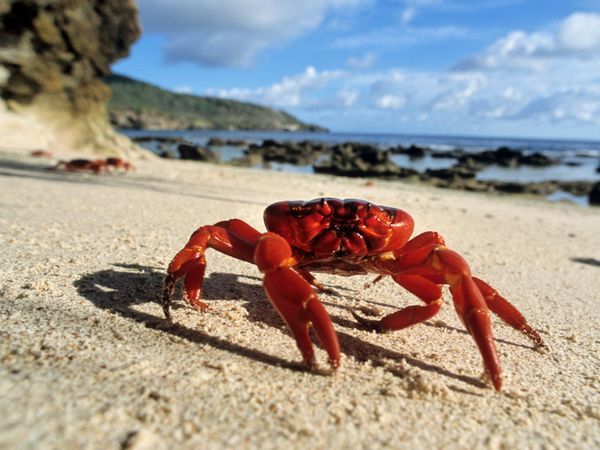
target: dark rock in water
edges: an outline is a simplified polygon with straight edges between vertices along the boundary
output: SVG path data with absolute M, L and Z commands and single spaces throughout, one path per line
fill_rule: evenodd
M 600 164 L 596 169 L 596 173 L 600 173 Z
M 159 155 L 161 158 L 168 159 L 176 159 L 178 158 L 178 154 L 176 152 L 169 150 L 164 150 L 166 151 L 162 151 Z
M 564 161 L 563 164 L 569 167 L 580 167 L 584 164 L 583 163 L 576 161 Z
M 463 163 L 469 160 L 486 165 L 496 164 L 505 167 L 517 167 L 519 159 L 522 155 L 521 151 L 513 150 L 507 147 L 501 147 L 494 151 L 489 150 L 476 153 L 471 153 L 465 154 L 458 158 L 458 163 Z
M 511 182 L 496 182 L 494 185 L 494 189 L 501 192 L 508 193 L 526 193 L 526 185 L 521 183 Z
M 318 173 L 325 173 L 353 177 L 371 177 L 394 178 L 403 178 L 413 176 L 417 176 L 418 172 L 414 170 L 400 167 L 391 160 L 391 152 L 381 150 L 369 144 L 353 143 L 345 143 L 337 145 L 332 148 L 329 160 L 313 165 L 314 171 Z
M 201 146 L 188 144 L 180 144 L 178 147 L 179 154 L 181 159 L 188 160 L 194 160 L 199 161 L 216 163 L 220 162 L 219 156 L 214 152 L 207 148 Z
M 576 196 L 584 196 L 589 195 L 593 187 L 593 183 L 586 181 L 564 181 L 558 183 L 558 188 L 562 190 L 570 193 Z
M 154 136 L 150 135 L 148 136 L 140 136 L 131 138 L 136 142 L 156 142 L 172 144 L 191 144 L 188 140 L 184 138 L 175 136 Z
M 236 166 L 251 167 L 255 167 L 260 165 L 264 163 L 262 156 L 258 153 L 246 153 L 244 156 L 230 160 L 226 163 Z
M 224 146 L 226 145 L 226 141 L 224 139 L 216 137 L 213 137 L 209 139 L 206 145 L 209 146 Z
M 557 161 L 539 152 L 534 153 L 520 156 L 518 160 L 519 164 L 540 167 L 544 167 L 553 165 L 558 163 Z
M 508 147 L 500 147 L 494 151 L 490 150 L 474 153 L 464 153 L 457 158 L 459 163 L 463 164 L 467 162 L 488 165 L 494 164 L 503 167 L 515 168 L 521 165 L 525 165 L 539 167 L 544 167 L 557 164 L 558 161 L 538 152 L 526 154 L 519 150 L 515 150 Z
M 599 206 L 600 206 L 600 181 L 593 184 L 589 193 L 588 196 L 589 201 L 590 205 Z
M 244 147 L 248 146 L 248 142 L 244 141 L 246 140 L 236 139 L 230 139 L 226 141 L 226 145 L 234 147 Z
M 471 158 L 465 157 L 467 158 L 461 158 L 459 162 L 458 162 L 452 167 L 462 169 L 463 171 L 475 173 L 480 171 L 486 166 L 479 162 L 478 162 Z
M 454 166 L 454 167 L 442 169 L 427 169 L 425 173 L 426 176 L 447 180 L 451 180 L 459 178 L 462 179 L 472 179 L 476 177 L 476 173 L 464 167 L 458 166 Z
M 270 162 L 285 163 L 304 166 L 314 164 L 317 159 L 322 155 L 322 149 L 328 148 L 323 145 L 314 146 L 310 141 L 292 142 L 288 141 L 280 142 L 271 139 L 263 140 L 262 145 L 251 145 L 245 150 L 246 155 L 259 155 L 264 162 Z
M 141 35 L 135 0 L 6 0 L 0 2 L 0 114 L 8 116 L 0 124 L 23 124 L 23 129 L 27 129 L 34 117 L 41 125 L 36 136 L 24 136 L 32 146 L 40 138 L 49 148 L 56 147 L 71 151 L 115 154 L 140 150 L 128 139 L 115 133 L 108 120 L 106 106 L 111 90 L 100 80 L 110 73 L 110 65 L 116 60 L 127 55 L 130 45 Z M 9 135 L 0 128 L 0 136 Z M 10 147 L 11 143 L 4 140 L 3 145 Z
M 453 149 L 455 150 L 443 151 L 432 151 L 430 154 L 431 157 L 437 159 L 457 159 L 462 157 L 466 155 L 467 154 L 464 150 L 460 149 Z
M 406 148 L 399 146 L 395 148 L 390 149 L 392 153 L 399 154 L 403 154 L 407 155 L 411 158 L 416 159 L 422 158 L 429 152 L 428 148 L 419 147 L 415 145 L 411 145 L 410 147 Z

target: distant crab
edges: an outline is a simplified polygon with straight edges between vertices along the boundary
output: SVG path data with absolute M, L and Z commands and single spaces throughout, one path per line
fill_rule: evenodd
M 82 159 L 75 159 L 68 161 L 60 160 L 54 168 L 56 169 L 60 169 L 72 172 L 90 171 L 97 175 L 102 171 L 106 171 L 106 162 L 101 159 L 94 160 Z
M 135 166 L 131 163 L 121 158 L 111 157 L 107 158 L 106 159 L 106 163 L 107 167 L 115 169 L 122 169 L 125 171 L 131 171 L 135 170 Z
M 448 284 L 457 313 L 479 348 L 487 374 L 496 390 L 500 390 L 502 383 L 501 369 L 493 338 L 489 310 L 512 327 L 528 336 L 537 347 L 543 346 L 542 339 L 516 308 L 484 281 L 472 275 L 467 263 L 458 253 L 446 247 L 443 238 L 436 232 L 425 232 L 409 240 L 415 223 L 409 214 L 399 209 L 377 205 L 363 200 L 322 198 L 309 201 L 286 201 L 269 205 L 263 215 L 268 232 L 262 233 L 237 218 L 198 228 L 191 236 L 184 248 L 177 253 L 169 265 L 162 300 L 165 317 L 170 320 L 170 304 L 175 281 L 184 276 L 187 301 L 200 311 L 208 307 L 200 298 L 206 264 L 205 251 L 210 248 L 256 265 L 264 275 L 263 285 L 268 297 L 289 328 L 309 369 L 317 366 L 308 327 L 313 327 L 328 355 L 332 370 L 339 366 L 341 349 L 329 315 L 313 290 L 325 290 L 309 272 L 324 272 L 346 276 L 371 273 L 390 277 L 422 301 L 423 305 L 408 306 L 379 320 L 369 320 L 353 314 L 361 324 L 379 332 L 402 329 L 427 320 L 436 315 L 443 305 L 442 286 Z
M 35 150 L 30 152 L 30 156 L 38 158 L 53 158 L 54 154 L 53 156 L 52 152 L 45 150 Z

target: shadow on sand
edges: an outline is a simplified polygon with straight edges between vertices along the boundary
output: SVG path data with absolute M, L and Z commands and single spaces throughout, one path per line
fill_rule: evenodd
M 592 258 L 574 257 L 569 259 L 571 260 L 571 261 L 579 263 L 597 267 L 600 267 L 600 260 L 599 260 Z
M 80 294 L 99 308 L 110 311 L 132 320 L 142 323 L 147 327 L 188 340 L 195 343 L 204 344 L 267 364 L 281 367 L 290 370 L 303 370 L 304 366 L 261 351 L 243 346 L 209 334 L 201 330 L 190 328 L 177 323 L 169 324 L 160 316 L 137 310 L 136 305 L 159 301 L 164 275 L 162 268 L 143 266 L 132 264 L 114 264 L 115 269 L 108 269 L 85 275 L 73 283 Z M 212 273 L 204 280 L 203 299 L 209 301 L 218 299 L 222 300 L 243 301 L 242 306 L 248 311 L 248 320 L 261 323 L 279 329 L 284 325 L 282 320 L 266 299 L 258 278 L 226 273 Z M 392 373 L 401 377 L 402 374 L 390 361 L 399 363 L 403 361 L 422 370 L 437 373 L 453 380 L 462 382 L 474 387 L 490 389 L 487 385 L 477 378 L 458 374 L 438 366 L 396 351 L 363 341 L 352 335 L 338 331 L 342 352 L 359 361 L 369 361 L 375 366 L 381 366 L 384 358 L 388 363 L 382 365 Z M 338 327 L 348 327 L 355 328 L 358 324 L 332 314 L 332 320 Z M 473 395 L 482 395 L 476 391 L 453 385 L 448 385 L 452 390 Z M 173 309 L 185 307 L 183 302 L 175 302 Z M 177 298 L 181 298 L 181 292 L 176 292 Z M 446 327 L 455 331 L 464 332 L 451 327 Z

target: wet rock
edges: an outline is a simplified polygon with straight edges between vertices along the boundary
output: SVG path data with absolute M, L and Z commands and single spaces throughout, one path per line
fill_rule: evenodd
M 592 186 L 589 192 L 588 197 L 588 198 L 590 205 L 599 206 L 600 206 L 600 182 L 595 182 Z
M 572 194 L 576 196 L 585 196 L 589 194 L 593 188 L 593 183 L 586 181 L 571 181 L 569 182 L 563 182 L 557 183 L 559 189 Z
M 460 149 L 452 149 L 454 150 L 442 151 L 433 151 L 429 154 L 432 158 L 441 159 L 457 159 L 462 157 L 466 155 L 467 154 L 464 150 Z
M 392 153 L 399 154 L 403 154 L 408 155 L 412 159 L 417 159 L 425 157 L 430 150 L 428 148 L 420 147 L 412 145 L 407 148 L 400 146 L 390 149 Z
M 236 166 L 251 167 L 255 167 L 263 164 L 262 156 L 258 153 L 248 153 L 241 157 L 233 159 L 228 161 L 228 164 Z
M 271 139 L 263 140 L 262 145 L 250 145 L 245 152 L 248 156 L 259 154 L 264 162 L 269 162 L 286 163 L 296 165 L 312 165 L 321 155 L 326 146 L 314 146 L 310 141 L 292 142 L 288 141 L 280 142 Z
M 522 183 L 512 182 L 495 182 L 493 185 L 495 190 L 506 193 L 526 193 L 526 185 Z
M 188 160 L 194 160 L 199 161 L 216 163 L 220 162 L 220 158 L 216 153 L 209 149 L 201 146 L 190 144 L 180 144 L 177 148 L 181 159 Z
M 354 143 L 346 143 L 332 147 L 329 159 L 313 166 L 316 173 L 326 173 L 352 177 L 372 177 L 395 178 L 403 178 L 411 176 L 417 176 L 418 172 L 414 170 L 400 167 L 391 160 L 391 150 L 384 151 L 368 144 Z
M 536 153 L 521 155 L 518 159 L 518 164 L 539 167 L 545 167 L 553 165 L 558 163 L 557 160 L 551 158 L 539 152 L 534 152 Z
M 162 158 L 167 159 L 176 159 L 178 158 L 178 154 L 175 152 L 171 150 L 164 150 L 158 155 Z
M 224 139 L 216 137 L 213 137 L 209 139 L 206 145 L 209 146 L 223 146 L 227 145 L 226 141 Z
M 132 139 L 137 142 L 157 142 L 171 144 L 179 144 L 190 143 L 189 141 L 183 138 L 174 136 L 154 136 L 150 135 L 148 136 L 141 136 L 133 137 Z
M 538 152 L 526 154 L 519 150 L 512 149 L 508 147 L 500 147 L 496 150 L 490 150 L 474 153 L 465 153 L 457 158 L 459 164 L 468 163 L 472 164 L 475 163 L 485 165 L 498 165 L 502 167 L 515 168 L 524 165 L 539 167 L 544 167 L 557 164 L 558 161 Z
M 454 167 L 442 169 L 427 169 L 424 176 L 427 176 L 446 180 L 463 179 L 472 179 L 476 177 L 476 172 L 466 167 L 458 166 L 454 166 Z
M 473 162 L 488 165 L 496 164 L 505 167 L 516 167 L 518 164 L 518 159 L 523 154 L 519 151 L 513 150 L 507 147 L 501 147 L 494 151 L 490 150 L 474 153 L 469 153 L 457 158 L 460 164 L 470 161 L 471 165 Z
M 226 145 L 234 147 L 244 147 L 248 146 L 248 142 L 244 140 L 238 139 L 230 139 L 226 141 L 225 144 Z

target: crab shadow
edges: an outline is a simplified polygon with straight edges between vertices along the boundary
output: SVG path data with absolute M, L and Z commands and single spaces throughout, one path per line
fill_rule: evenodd
M 292 362 L 256 349 L 249 348 L 207 333 L 201 330 L 174 323 L 168 323 L 162 318 L 162 314 L 156 315 L 137 309 L 141 305 L 149 303 L 159 303 L 164 276 L 163 268 L 143 266 L 135 264 L 114 264 L 115 269 L 107 269 L 84 275 L 73 283 L 78 293 L 97 307 L 143 324 L 147 327 L 197 343 L 205 344 L 267 364 L 281 367 L 290 370 L 303 370 L 304 366 L 298 362 Z M 267 300 L 260 282 L 262 278 L 228 273 L 212 273 L 204 279 L 203 298 L 210 305 L 213 300 L 243 302 L 242 306 L 247 312 L 247 319 L 253 322 L 261 323 L 279 330 L 284 326 L 282 319 Z M 357 323 L 332 314 L 331 319 L 336 324 L 342 352 L 358 361 L 364 362 L 369 361 L 375 366 L 382 366 L 394 375 L 402 376 L 394 366 L 403 361 L 422 370 L 440 374 L 452 380 L 461 382 L 479 388 L 488 388 L 479 378 L 459 374 L 403 353 L 364 341 L 350 334 L 343 332 L 339 328 L 358 328 Z M 188 307 L 181 301 L 175 301 L 172 306 L 174 319 L 176 323 L 178 310 Z M 482 395 L 455 385 L 448 385 L 452 390 L 473 395 Z M 175 293 L 175 298 L 182 298 L 181 287 Z M 340 307 L 325 301 L 325 305 Z M 318 340 L 313 340 L 319 345 Z
M 579 263 L 597 267 L 600 267 L 600 260 L 594 258 L 584 257 L 574 257 L 569 259 L 571 260 L 571 261 Z

